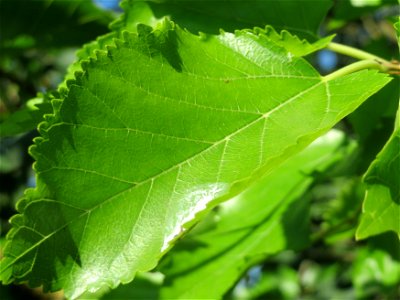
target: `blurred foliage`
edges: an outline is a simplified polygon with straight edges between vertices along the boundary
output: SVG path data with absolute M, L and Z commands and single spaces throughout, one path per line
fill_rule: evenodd
M 105 11 L 95 5 L 92 1 L 80 0 L 71 1 L 61 0 L 46 0 L 42 1 L 20 0 L 1 0 L 0 25 L 2 38 L 0 44 L 1 51 L 14 51 L 32 48 L 57 48 L 73 46 L 79 46 L 95 38 L 99 35 L 106 33 L 108 24 L 113 19 L 112 12 Z
M 400 242 L 393 232 L 383 233 L 358 243 L 353 239 L 358 222 L 365 190 L 361 178 L 392 132 L 399 96 L 400 81 L 398 77 L 364 103 L 360 108 L 339 124 L 338 128 L 347 134 L 346 151 L 340 162 L 315 174 L 313 183 L 300 196 L 310 202 L 308 222 L 312 233 L 310 242 L 293 250 L 271 253 L 247 265 L 251 269 L 242 271 L 242 277 L 231 290 L 225 294 L 225 299 L 318 299 L 385 299 L 389 300 L 400 299 Z M 45 114 L 51 111 L 50 100 L 55 94 L 50 96 L 47 91 L 56 89 L 62 81 L 68 66 L 75 60 L 75 49 L 107 32 L 107 24 L 117 16 L 115 12 L 103 10 L 90 1 L 62 1 L 0 0 L 0 137 L 0 214 L 1 244 L 9 228 L 8 220 L 15 212 L 15 204 L 26 187 L 34 185 L 34 176 L 31 170 L 32 159 L 27 153 L 32 140 L 37 134 L 35 127 Z M 335 2 L 321 28 L 322 35 L 337 34 L 336 40 L 389 59 L 398 59 L 398 50 L 392 22 L 398 14 L 399 9 L 397 0 L 363 1 L 340 0 Z M 142 274 L 132 283 L 109 292 L 104 290 L 84 296 L 88 299 L 157 299 L 164 283 L 170 279 L 160 272 Z M 233 28 L 237 28 L 238 24 L 225 10 L 214 11 L 214 21 L 208 24 L 200 23 L 187 12 L 187 4 L 175 4 L 172 8 L 163 1 L 151 2 L 151 7 L 160 15 L 168 13 L 194 30 L 213 30 L 223 22 Z M 48 294 L 22 286 L 0 286 L 1 299 L 63 299 L 62 293 Z M 336 69 L 352 61 L 346 57 L 339 57 Z M 195 237 L 202 229 L 200 224 L 191 234 Z M 318 57 L 310 57 L 311 61 L 318 66 Z

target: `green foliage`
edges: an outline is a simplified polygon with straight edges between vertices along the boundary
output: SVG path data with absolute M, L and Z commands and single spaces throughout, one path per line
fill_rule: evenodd
M 389 291 L 394 288 L 396 288 L 396 286 L 400 280 L 400 263 L 384 250 L 373 247 L 367 247 L 362 249 L 357 253 L 357 257 L 355 262 L 352 276 L 353 276 L 356 289 L 356 295 L 360 298 L 372 296 L 375 290 L 383 288 Z M 397 296 L 393 295 L 393 299 Z M 379 287 L 380 284 L 383 287 Z
M 27 0 L 1 0 L 0 25 L 2 37 L 0 41 L 0 48 L 2 51 L 38 47 L 54 47 L 77 46 L 106 32 L 108 23 L 113 19 L 110 13 L 108 13 L 95 6 L 91 1 L 79 0 L 72 1 L 58 0 L 35 1 Z
M 360 225 L 359 225 L 356 236 L 359 239 L 365 238 L 369 236 L 378 234 L 390 230 L 396 232 L 400 240 L 400 180 L 400 114 L 400 110 L 398 110 L 398 115 L 396 121 L 394 132 L 380 154 L 379 152 L 377 158 L 371 165 L 365 176 L 364 180 L 367 185 L 366 197 L 363 206 L 363 213 Z
M 331 5 L 332 1 L 196 1 L 123 1 L 124 13 L 111 23 L 108 34 L 103 28 L 114 16 L 85 1 L 70 2 L 59 0 L 35 3 L 20 0 L 35 16 L 33 27 L 11 20 L 0 45 L 11 58 L 18 48 L 22 57 L 34 47 L 53 48 L 84 44 L 63 79 L 53 84 L 59 89 L 41 94 L 24 104 L 21 109 L 1 116 L 0 136 L 12 144 L 16 135 L 23 136 L 38 125 L 39 134 L 29 152 L 35 159 L 36 188 L 28 189 L 18 204 L 6 242 L 2 240 L 0 278 L 3 283 L 28 283 L 30 287 L 42 286 L 44 291 L 63 291 L 68 298 L 221 299 L 291 299 L 305 297 L 365 298 L 380 295 L 397 296 L 395 288 L 399 282 L 399 245 L 400 111 L 398 107 L 398 80 L 384 73 L 389 62 L 378 57 L 371 62 L 369 53 L 358 52 L 356 56 L 361 61 L 322 77 L 313 62 L 316 52 L 329 46 L 335 34 L 321 38 L 316 34 Z M 72 27 L 61 37 L 59 25 L 44 31 L 50 21 L 68 16 Z M 358 17 L 350 14 L 339 18 L 343 3 L 334 6 L 334 18 L 345 20 Z M 2 17 L 10 19 L 11 0 L 2 3 Z M 19 167 L 9 160 L 0 171 L 12 174 Z M 0 158 L 15 157 L 4 144 Z M 17 11 L 16 19 L 26 18 L 26 11 Z M 337 287 L 339 278 L 352 289 Z M 354 242 L 353 237 L 368 240 L 366 245 Z M 120 284 L 130 282 L 134 283 L 109 292 Z M 397 109 L 397 116 L 393 133 L 391 126 Z M 390 71 L 399 66 L 393 61 Z
M 311 0 L 291 1 L 275 1 L 253 0 L 245 1 L 227 0 L 213 1 L 211 6 L 209 1 L 195 0 L 184 1 L 174 0 L 150 1 L 142 1 L 146 3 L 151 7 L 154 15 L 158 18 L 165 16 L 170 16 L 173 21 L 188 29 L 194 33 L 201 32 L 217 34 L 221 28 L 224 30 L 232 32 L 238 29 L 252 28 L 256 26 L 272 25 L 277 31 L 287 30 L 300 37 L 310 40 L 316 40 L 318 28 L 328 10 L 333 3 L 329 0 L 325 0 L 315 1 Z M 136 1 L 131 1 L 135 7 Z
M 341 132 L 333 130 L 317 140 L 303 151 L 289 159 L 276 170 L 239 195 L 215 209 L 182 240 L 181 239 L 160 265 L 159 269 L 165 276 L 164 285 L 153 288 L 162 298 L 173 299 L 190 298 L 194 297 L 220 299 L 230 287 L 239 279 L 243 272 L 254 264 L 284 249 L 298 249 L 306 248 L 309 244 L 309 232 L 307 214 L 310 199 L 303 195 L 313 182 L 317 172 L 322 172 L 335 162 L 342 158 L 347 147 L 343 146 L 344 136 Z M 133 282 L 130 287 L 131 296 L 135 295 L 135 291 L 142 288 Z M 117 297 L 118 291 L 105 295 L 104 299 L 112 299 Z
M 363 212 L 360 223 L 357 229 L 356 238 L 361 239 L 391 230 L 395 232 L 400 237 L 400 204 L 400 189 L 399 185 L 400 171 L 400 161 L 399 157 L 400 149 L 400 121 L 399 117 L 400 109 L 396 105 L 397 113 L 393 132 L 374 162 L 370 165 L 368 170 L 364 176 L 364 181 L 367 185 L 367 189 L 363 206 Z M 364 113 L 364 118 L 369 116 L 368 122 L 374 121 L 378 122 L 379 115 L 388 114 L 388 106 L 377 104 L 374 108 L 381 112 L 379 114 Z M 383 94 L 385 98 L 395 100 L 392 102 L 398 104 L 399 92 L 398 79 L 394 85 Z M 365 121 L 355 119 L 357 125 L 361 125 L 364 130 L 364 136 L 368 136 L 371 130 L 369 126 L 365 126 Z M 400 48 L 399 27 L 399 21 L 394 25 L 397 31 L 398 43 Z M 370 104 L 369 111 L 372 107 Z
M 5 250 L 2 272 L 4 281 L 17 277 L 19 281 L 29 280 L 33 286 L 43 283 L 45 289 L 54 290 L 63 286 L 68 296 L 74 297 L 87 290 L 95 289 L 105 285 L 116 286 L 120 281 L 129 282 L 137 271 L 147 271 L 155 266 L 157 259 L 197 216 L 198 212 L 236 193 L 262 174 L 271 172 L 273 168 L 291 154 L 297 152 L 313 139 L 327 130 L 388 81 L 385 75 L 366 71 L 325 82 L 303 59 L 294 58 L 263 35 L 249 32 L 226 33 L 219 36 L 194 36 L 165 21 L 155 31 L 143 26 L 137 34 L 127 34 L 104 54 L 100 52 L 83 67 L 85 72 L 69 84 L 70 90 L 59 109 L 40 128 L 43 138 L 38 138 L 32 152 L 35 157 L 38 186 L 35 191 L 30 191 L 19 205 L 20 216 L 14 218 L 11 242 Z M 52 210 L 52 222 L 38 223 L 41 213 Z M 59 256 L 63 264 L 50 272 L 43 272 L 41 265 L 57 265 Z M 98 228 L 110 218 L 120 221 L 111 228 Z M 360 85 L 357 94 L 350 94 L 347 82 Z M 135 242 L 138 236 L 152 236 L 148 241 Z M 100 248 L 107 253 L 106 257 L 96 255 Z M 96 186 L 96 190 L 88 190 L 85 185 Z M 71 278 L 63 279 L 65 272 L 71 274 Z M 301 122 L 306 115 L 310 122 Z M 203 124 L 207 124 L 208 131 L 203 131 Z M 111 163 L 103 164 L 109 158 Z

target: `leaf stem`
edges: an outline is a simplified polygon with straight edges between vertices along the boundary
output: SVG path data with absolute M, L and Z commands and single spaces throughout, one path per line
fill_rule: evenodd
M 328 44 L 327 48 L 335 52 L 356 58 L 361 60 L 357 62 L 352 64 L 351 64 L 328 75 L 323 77 L 325 81 L 331 80 L 350 73 L 364 69 L 376 69 L 382 72 L 392 74 L 400 74 L 400 63 L 395 60 L 389 61 L 377 56 L 359 49 L 336 43 L 332 42 Z
M 349 46 L 332 42 L 328 44 L 327 49 L 331 50 L 335 52 L 362 60 L 375 60 L 389 63 L 388 61 L 372 54 L 359 49 L 354 48 Z
M 367 59 L 369 60 L 362 60 L 349 65 L 342 68 L 334 72 L 323 77 L 323 80 L 326 81 L 332 80 L 340 77 L 360 70 L 367 69 L 377 69 L 381 71 L 386 72 L 387 71 L 381 63 L 377 61 L 372 59 Z

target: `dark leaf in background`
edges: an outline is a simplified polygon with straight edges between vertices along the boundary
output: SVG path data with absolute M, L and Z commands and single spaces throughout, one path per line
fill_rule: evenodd
M 0 28 L 1 32 L 0 49 L 5 52 L 8 49 L 45 48 L 58 48 L 72 46 L 79 46 L 87 42 L 108 31 L 108 23 L 113 20 L 112 14 L 97 7 L 92 1 L 82 0 L 69 1 L 67 0 L 35 1 L 29 0 L 2 0 L 0 3 Z
M 150 5 L 156 17 L 170 16 L 172 20 L 194 33 L 203 32 L 207 33 L 218 34 L 221 29 L 232 32 L 238 29 L 252 28 L 256 26 L 263 27 L 270 25 L 274 27 L 276 31 L 286 30 L 300 37 L 312 41 L 316 40 L 318 35 L 317 32 L 322 21 L 332 4 L 332 0 L 296 0 L 276 1 L 254 0 L 239 1 L 235 0 L 219 0 L 215 1 L 191 0 L 186 1 L 178 0 L 165 0 L 161 1 L 143 1 Z

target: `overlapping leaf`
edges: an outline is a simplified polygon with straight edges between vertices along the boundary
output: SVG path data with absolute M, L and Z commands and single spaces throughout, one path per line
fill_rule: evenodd
M 120 3 L 125 12 L 110 25 L 112 32 L 108 33 L 97 38 L 96 40 L 84 45 L 77 53 L 77 60 L 69 66 L 67 73 L 64 80 L 59 86 L 59 90 L 63 91 L 67 89 L 67 80 L 74 80 L 75 72 L 82 71 L 81 62 L 95 56 L 95 51 L 105 51 L 107 46 L 112 44 L 114 38 L 119 38 L 123 30 L 127 30 L 131 32 L 136 32 L 136 28 L 138 24 L 145 24 L 151 26 L 155 26 L 160 20 L 155 17 L 150 5 L 146 2 L 142 1 L 127 1 Z M 332 40 L 333 36 L 326 37 L 311 43 L 292 34 L 285 30 L 279 33 L 271 26 L 266 26 L 265 29 L 256 28 L 255 32 L 265 35 L 272 41 L 288 50 L 293 56 L 304 56 L 323 48 Z M 26 108 L 11 115 L 9 119 L 5 120 L 4 124 L 0 124 L 0 136 L 7 136 L 35 129 L 42 120 L 44 115 L 51 109 L 50 103 L 45 103 L 38 106 L 39 109 L 33 109 Z M 81 19 L 87 18 L 97 20 L 100 16 L 97 10 L 92 4 L 77 2 L 74 5 L 70 13 L 76 14 L 75 9 L 81 14 L 80 10 L 88 14 Z M 59 11 L 58 6 L 66 4 L 58 1 L 50 5 L 45 14 L 54 14 L 53 10 Z M 34 3 L 35 9 L 43 9 L 42 4 Z M 320 10 L 320 17 L 324 16 L 325 10 Z M 296 6 L 295 2 L 289 4 Z M 224 5 L 230 5 L 228 1 Z M 324 6 L 328 7 L 328 1 Z M 21 0 L 20 5 L 25 3 Z M 106 18 L 107 14 L 101 17 Z M 11 3 L 7 2 L 7 7 Z M 316 31 L 316 27 L 312 29 Z M 103 21 L 106 22 L 107 18 Z
M 68 72 L 64 81 L 59 87 L 66 88 L 66 81 L 74 78 L 75 71 L 82 71 L 80 61 L 88 59 L 90 57 L 95 57 L 95 51 L 102 51 L 106 50 L 107 45 L 111 45 L 114 38 L 119 38 L 123 30 L 131 32 L 136 32 L 137 25 L 144 24 L 153 27 L 163 19 L 159 19 L 155 16 L 151 5 L 145 1 L 138 1 L 126 0 L 121 2 L 121 6 L 124 10 L 124 13 L 110 25 L 112 32 L 99 37 L 94 41 L 83 46 L 77 53 L 77 61 L 69 67 Z M 333 36 L 326 37 L 311 43 L 304 39 L 300 39 L 297 35 L 292 35 L 289 31 L 283 30 L 279 33 L 271 26 L 267 25 L 264 29 L 256 27 L 255 32 L 265 35 L 272 41 L 288 50 L 293 56 L 304 56 L 324 48 L 332 40 Z M 324 8 L 319 13 L 318 19 L 321 19 L 326 12 Z M 318 23 L 316 23 L 313 28 L 309 28 L 310 32 L 316 32 Z M 296 7 L 296 3 L 290 1 L 288 9 Z M 237 5 L 226 0 L 223 5 Z M 265 20 L 260 23 L 254 23 L 253 26 L 265 24 Z M 262 3 L 267 10 L 269 3 Z M 329 7 L 328 0 L 323 7 Z M 229 18 L 238 18 L 232 14 Z M 174 5 L 169 4 L 172 10 Z M 247 3 L 246 6 L 253 4 Z M 215 29 L 219 30 L 220 27 Z
M 386 75 L 367 70 L 325 81 L 305 60 L 293 56 L 264 36 L 245 31 L 214 36 L 207 35 L 195 36 L 167 22 L 154 29 L 141 25 L 137 34 L 124 33 L 123 38 L 83 66 L 84 72 L 77 75 L 76 82 L 69 82 L 69 90 L 63 102 L 54 102 L 55 113 L 41 127 L 42 138 L 38 138 L 31 152 L 36 157 L 37 188 L 28 192 L 17 208 L 22 213 L 12 219 L 13 226 L 1 265 L 2 282 L 27 281 L 33 286 L 43 284 L 45 291 L 63 288 L 69 297 L 75 297 L 87 290 L 95 290 L 105 285 L 114 287 L 121 282 L 130 282 L 136 272 L 152 269 L 178 236 L 212 206 L 237 194 L 261 175 L 270 172 L 284 160 L 300 150 L 331 127 L 389 81 Z

